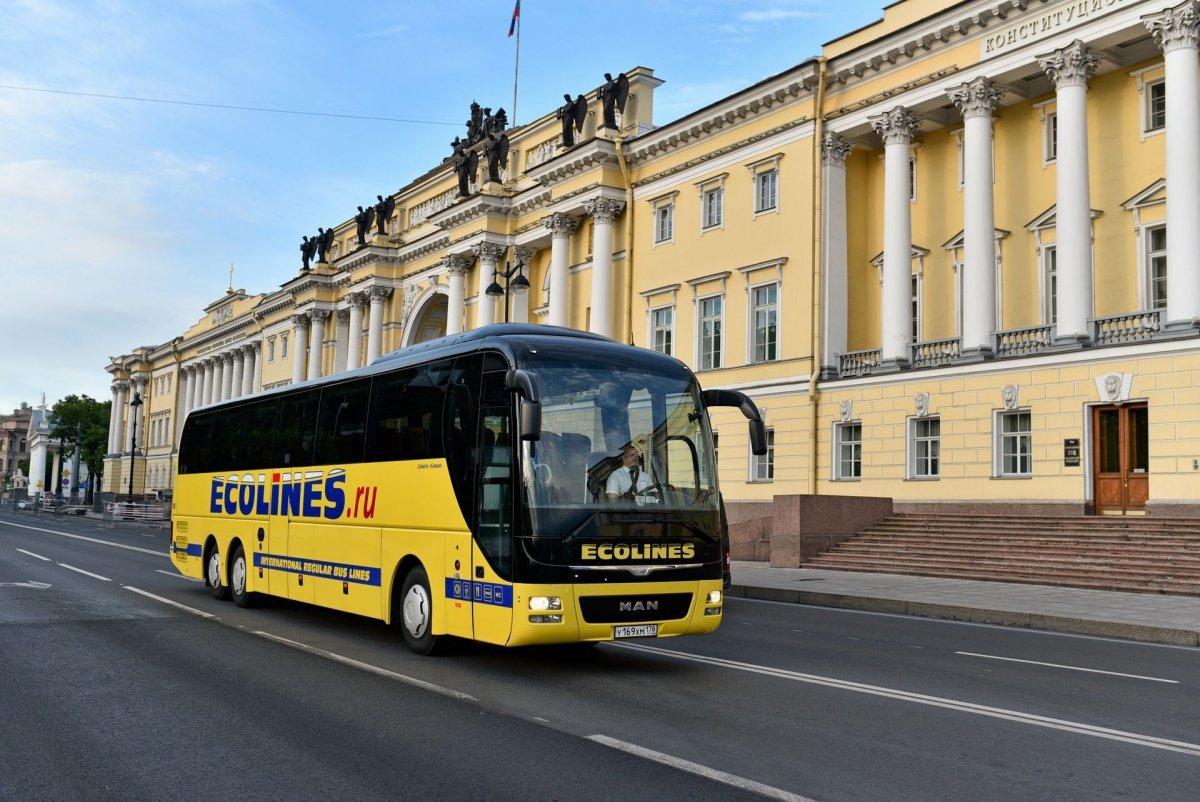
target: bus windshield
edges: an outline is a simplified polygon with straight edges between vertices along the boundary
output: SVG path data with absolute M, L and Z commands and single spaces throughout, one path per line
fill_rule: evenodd
M 541 392 L 542 424 L 540 440 L 523 442 L 521 466 L 534 535 L 555 536 L 597 511 L 646 513 L 671 512 L 709 513 L 718 509 L 715 464 L 711 435 L 695 378 L 683 367 L 665 371 L 660 361 L 651 369 L 636 363 L 616 364 L 607 355 L 595 361 L 566 353 L 529 359 Z

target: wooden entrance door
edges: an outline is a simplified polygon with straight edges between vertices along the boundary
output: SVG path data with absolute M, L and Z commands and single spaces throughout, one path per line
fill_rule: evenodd
M 1095 407 L 1092 412 L 1094 490 L 1095 512 L 1099 514 L 1121 514 L 1144 511 L 1149 489 L 1148 438 L 1148 410 L 1145 404 Z

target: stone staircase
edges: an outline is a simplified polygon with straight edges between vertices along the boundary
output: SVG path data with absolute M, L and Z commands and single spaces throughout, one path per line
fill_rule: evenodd
M 960 578 L 1112 590 L 1200 596 L 1200 520 L 1133 517 L 1027 517 L 906 513 L 894 515 L 803 563 L 803 567 L 840 570 Z

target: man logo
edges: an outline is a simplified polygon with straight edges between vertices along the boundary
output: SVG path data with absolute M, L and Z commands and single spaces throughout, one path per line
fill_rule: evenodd
M 649 601 L 625 601 L 619 602 L 619 611 L 623 612 L 644 611 L 657 611 L 659 606 L 659 602 L 651 600 Z

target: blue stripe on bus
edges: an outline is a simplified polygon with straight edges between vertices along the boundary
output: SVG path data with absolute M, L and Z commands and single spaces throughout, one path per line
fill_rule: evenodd
M 446 577 L 445 582 L 445 593 L 447 600 L 455 600 L 511 608 L 513 604 L 512 586 L 452 578 Z
M 178 553 L 184 553 L 188 556 L 193 557 L 202 557 L 202 548 L 200 544 L 190 544 L 185 547 L 176 546 L 173 542 L 170 545 L 170 549 L 173 554 Z
M 254 557 L 254 566 L 263 569 L 299 574 L 371 586 L 381 586 L 381 569 L 377 567 L 337 563 L 302 557 L 256 553 Z

